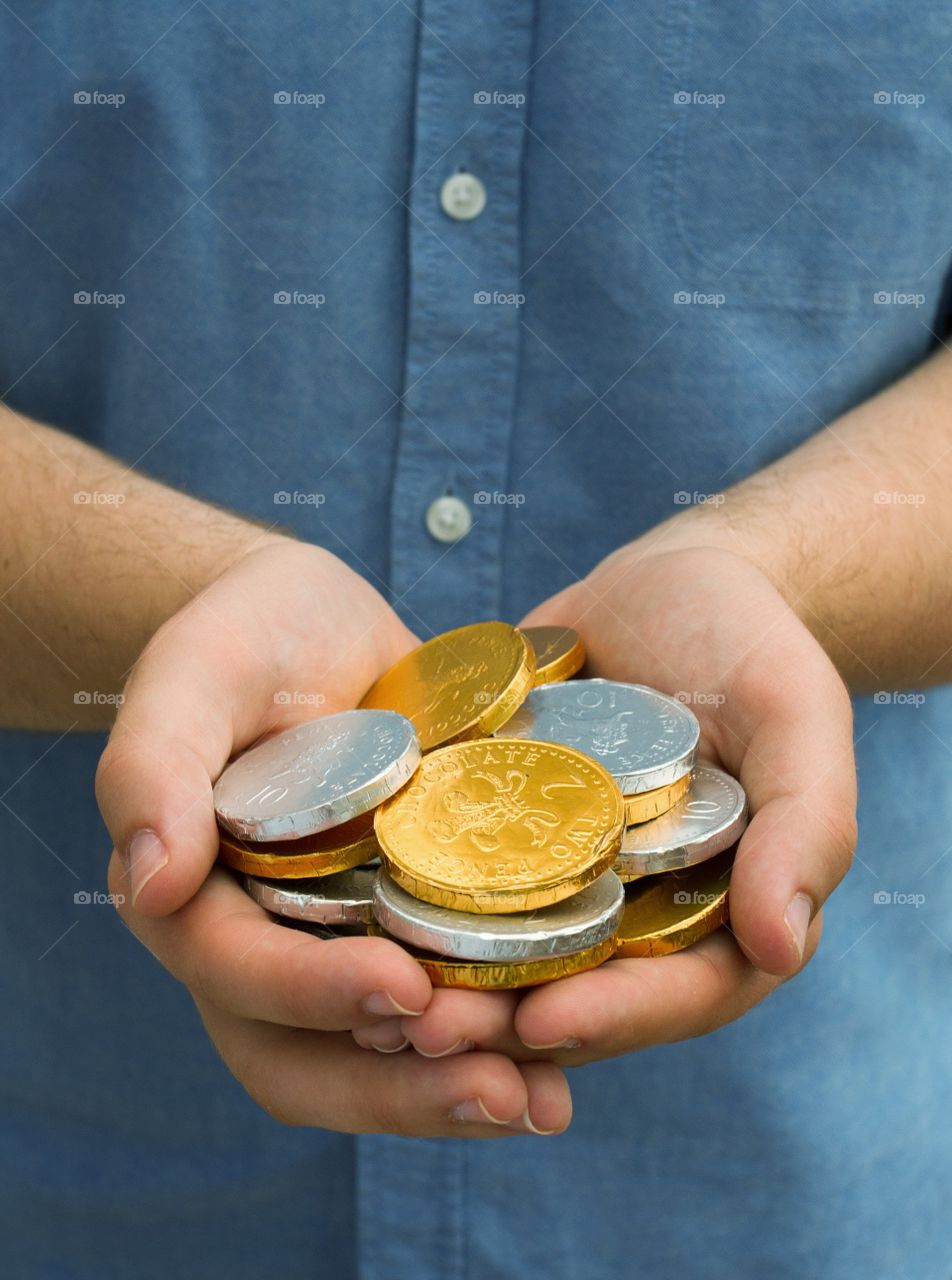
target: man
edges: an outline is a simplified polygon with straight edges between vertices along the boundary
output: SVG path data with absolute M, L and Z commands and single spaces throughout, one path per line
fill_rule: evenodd
M 947 1008 L 950 698 L 949 576 L 952 358 L 944 347 L 952 136 L 947 22 L 936 4 L 908 24 L 893 6 L 521 4 L 264 7 L 164 1 L 133 12 L 87 3 L 5 7 L 4 301 L 4 701 L 10 733 L 4 744 L 6 993 L 4 1237 L 11 1275 L 142 1276 L 612 1275 L 661 1268 L 687 1276 L 940 1276 L 948 1271 L 950 1164 L 942 1117 L 949 1058 L 935 1020 Z M 211 784 L 229 756 L 265 731 L 356 703 L 369 684 L 420 637 L 474 619 L 577 625 L 597 673 L 654 685 L 689 700 L 702 721 L 705 752 L 743 779 L 754 813 L 731 879 L 731 929 L 664 961 L 622 961 L 524 995 L 435 991 L 409 957 L 380 939 L 325 943 L 271 926 L 215 862 Z M 801 977 L 819 942 L 823 904 L 846 870 L 854 842 L 854 736 L 863 787 L 859 859 L 828 911 L 824 944 Z M 96 786 L 114 848 L 104 895 L 106 844 L 91 796 L 101 737 L 116 717 Z

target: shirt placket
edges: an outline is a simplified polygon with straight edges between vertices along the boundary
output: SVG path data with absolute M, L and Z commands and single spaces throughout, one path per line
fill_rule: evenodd
M 408 217 L 407 321 L 402 412 L 391 501 L 391 585 L 394 604 L 409 626 L 421 635 L 500 613 L 503 530 L 519 362 L 520 209 L 529 73 L 532 57 L 534 14 L 532 0 L 479 0 L 465 5 L 451 0 L 423 0 L 419 13 L 414 149 Z M 401 1275 L 448 1280 L 464 1276 L 466 1253 L 465 1141 L 413 1141 L 388 1135 L 357 1139 L 358 1275 L 364 1280 Z
M 410 627 L 422 634 L 475 619 L 497 616 L 500 611 L 502 544 L 519 359 L 520 213 L 526 112 L 533 29 L 533 6 L 525 0 L 488 0 L 465 6 L 449 0 L 424 0 L 420 14 L 412 188 L 407 196 L 408 308 L 402 408 L 391 509 L 391 586 L 395 605 Z

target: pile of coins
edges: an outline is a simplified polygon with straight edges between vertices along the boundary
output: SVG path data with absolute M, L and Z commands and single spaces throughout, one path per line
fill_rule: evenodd
M 500 989 L 530 986 L 593 968 L 613 956 L 657 956 L 685 948 L 726 922 L 732 849 L 747 823 L 746 799 L 740 784 L 716 767 L 695 764 L 700 731 L 695 714 L 682 703 L 646 686 L 578 676 L 586 661 L 582 641 L 571 628 L 518 628 L 490 621 L 447 632 L 411 651 L 373 685 L 358 708 L 299 724 L 248 749 L 225 769 L 213 791 L 221 833 L 220 860 L 243 874 L 246 891 L 280 921 L 323 933 L 372 933 L 393 939 L 414 954 L 435 985 Z

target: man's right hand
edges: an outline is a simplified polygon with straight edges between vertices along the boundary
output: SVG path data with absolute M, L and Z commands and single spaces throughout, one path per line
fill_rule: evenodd
M 115 846 L 109 870 L 109 890 L 119 896 L 121 918 L 167 969 L 189 988 L 216 1048 L 233 1074 L 264 1109 L 283 1122 L 357 1132 L 384 1131 L 412 1135 L 496 1136 L 521 1131 L 560 1131 L 570 1120 L 571 1104 L 564 1074 L 550 1062 L 516 1064 L 500 1054 L 473 1052 L 434 1061 L 372 1037 L 376 1053 L 359 1046 L 349 1032 L 368 1030 L 387 1018 L 424 1012 L 431 995 L 430 983 L 416 962 L 394 943 L 375 938 L 321 939 L 279 926 L 241 890 L 230 873 L 215 866 L 218 843 L 211 787 L 229 758 L 255 740 L 299 721 L 354 706 L 373 681 L 417 642 L 377 591 L 335 557 L 321 549 L 281 539 L 247 554 L 159 629 L 137 660 L 97 775 L 97 797 Z

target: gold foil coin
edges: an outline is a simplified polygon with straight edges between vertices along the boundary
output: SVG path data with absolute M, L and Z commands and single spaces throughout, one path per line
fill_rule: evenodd
M 731 849 L 693 867 L 680 871 L 642 877 L 626 890 L 626 904 L 617 935 L 617 957 L 638 957 L 663 956 L 684 949 L 716 930 L 729 920 L 728 889 L 734 853 Z
M 219 860 L 233 869 L 257 877 L 296 879 L 328 875 L 355 867 L 377 856 L 379 851 L 374 830 L 374 812 L 370 811 L 337 826 L 300 839 L 265 842 L 247 841 L 220 830 Z
M 586 656 L 584 645 L 578 633 L 572 628 L 548 625 L 523 628 L 523 633 L 535 653 L 535 665 L 534 686 L 566 680 L 583 668 Z
M 378 926 L 371 923 L 368 927 L 368 933 L 389 939 L 405 949 L 422 967 L 434 986 L 470 989 L 508 990 L 543 984 L 592 969 L 614 956 L 616 943 L 612 936 L 582 951 L 559 957 L 547 957 L 529 961 L 498 963 L 486 961 L 470 961 L 448 957 L 422 950 L 394 939 Z
M 689 771 L 674 783 L 645 792 L 625 796 L 626 825 L 633 825 L 651 820 L 665 813 L 681 800 L 686 793 L 691 781 L 691 772 Z
M 378 808 L 375 825 L 383 862 L 394 880 L 415 897 L 441 906 L 464 911 L 501 913 L 531 910 L 558 902 L 578 892 L 611 865 L 623 831 L 624 805 L 620 789 L 605 768 L 579 751 L 557 744 L 518 739 L 496 738 L 458 743 L 427 755 L 408 786 Z
M 514 713 L 532 687 L 535 656 L 523 633 L 508 624 L 494 621 L 468 625 L 435 637 L 406 655 L 378 679 L 361 701 L 360 708 L 397 710 L 413 722 L 423 751 L 495 731 Z

